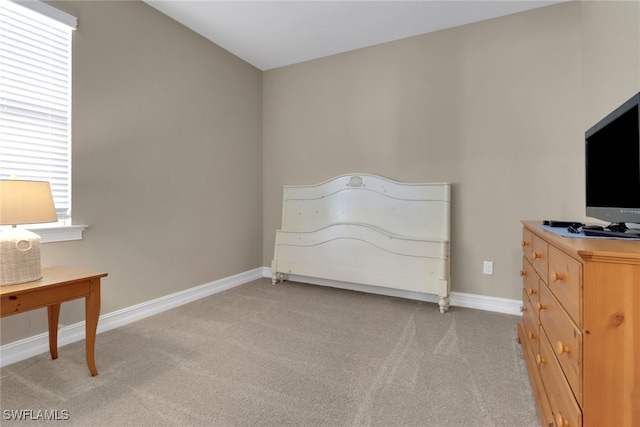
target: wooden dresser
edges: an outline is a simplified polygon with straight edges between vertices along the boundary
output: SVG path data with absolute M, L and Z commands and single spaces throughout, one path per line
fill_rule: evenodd
M 566 238 L 540 228 L 540 221 L 523 221 L 523 267 L 520 274 L 523 278 L 523 320 L 517 328 L 543 427 L 588 426 L 607 427 L 640 426 L 640 241 L 629 241 L 606 239 Z

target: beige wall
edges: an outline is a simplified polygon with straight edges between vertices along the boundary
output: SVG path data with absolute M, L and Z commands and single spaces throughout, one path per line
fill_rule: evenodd
M 616 81 L 592 91 L 593 102 L 598 103 L 605 97 L 614 102 L 589 111 L 591 118 L 600 116 L 638 91 L 638 35 L 637 3 L 584 4 L 571 2 L 394 42 L 265 72 L 263 80 L 264 208 L 264 265 L 269 265 L 273 254 L 274 232 L 280 225 L 282 184 L 313 184 L 352 171 L 375 173 L 400 181 L 447 181 L 452 183 L 452 287 L 454 291 L 520 300 L 521 230 L 519 219 L 584 219 L 584 145 L 583 78 L 598 87 L 615 71 Z M 494 261 L 494 276 L 482 274 L 482 260 Z M 617 59 L 616 66 L 598 63 L 602 54 Z M 612 45 L 603 39 L 625 39 L 624 45 Z M 583 51 L 590 63 L 583 64 Z
M 73 36 L 73 223 L 90 225 L 82 241 L 43 244 L 43 265 L 65 264 L 106 271 L 110 274 L 103 282 L 102 314 L 110 312 L 262 266 L 262 225 L 261 72 L 142 2 L 53 2 L 57 7 L 78 17 L 78 29 Z M 46 311 L 38 310 L 2 319 L 2 343 L 46 331 Z M 84 307 L 81 300 L 63 304 L 59 322 L 70 325 L 84 319 Z
M 614 109 L 640 90 L 640 0 L 631 1 L 583 1 L 581 9 L 583 48 L 583 73 L 584 77 L 583 94 L 583 124 L 586 130 Z
M 404 181 L 448 181 L 453 183 L 452 290 L 519 300 L 520 218 L 584 219 L 583 130 L 639 89 L 639 2 L 572 2 L 368 48 L 263 73 L 140 2 L 74 2 L 51 2 L 80 19 L 74 38 L 73 87 L 73 222 L 90 225 L 82 241 L 43 245 L 43 265 L 67 264 L 110 272 L 103 285 L 102 314 L 111 312 L 271 263 L 275 230 L 280 224 L 282 185 L 314 183 L 348 172 L 369 172 Z M 46 331 L 44 310 L 2 318 L 2 344 Z M 71 324 L 84 320 L 81 301 L 64 304 L 60 323 Z M 495 275 L 482 276 L 482 260 L 495 261 Z

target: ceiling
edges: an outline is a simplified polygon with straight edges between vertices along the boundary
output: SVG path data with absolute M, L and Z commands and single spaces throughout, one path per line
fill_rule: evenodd
M 300 62 L 461 25 L 558 3 L 566 0 L 501 0 L 495 1 L 475 0 L 461 1 L 457 0 L 369 1 L 364 0 L 348 1 L 329 0 L 323 1 L 277 1 L 263 0 L 259 1 L 167 0 L 145 0 L 146 3 L 263 71 Z

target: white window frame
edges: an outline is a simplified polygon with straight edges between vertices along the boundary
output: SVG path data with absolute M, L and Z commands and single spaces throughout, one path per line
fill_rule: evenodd
M 71 217 L 62 219 L 56 224 L 29 225 L 24 227 L 40 235 L 42 243 L 56 242 L 74 240 L 81 240 L 83 236 L 83 231 L 88 227 L 85 225 L 71 225 Z M 17 9 L 12 6 L 16 4 L 31 11 L 32 12 L 25 12 L 26 15 L 33 12 L 42 15 L 55 21 L 73 30 L 77 28 L 77 18 L 40 1 L 14 1 L 0 0 L 8 8 Z M 71 160 L 69 159 L 69 166 L 68 188 L 69 200 L 68 205 L 70 211 L 71 205 Z M 71 156 L 71 129 L 69 124 L 69 156 Z M 69 97 L 69 122 L 70 124 L 71 116 L 71 100 Z M 69 73 L 71 73 L 71 66 L 69 63 Z

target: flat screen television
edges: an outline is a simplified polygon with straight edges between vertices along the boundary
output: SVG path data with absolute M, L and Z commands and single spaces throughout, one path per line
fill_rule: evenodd
M 586 160 L 586 216 L 611 223 L 604 231 L 611 231 L 613 236 L 617 233 L 624 233 L 630 237 L 640 237 L 638 230 L 629 230 L 628 224 L 640 224 L 640 91 L 585 132 Z

